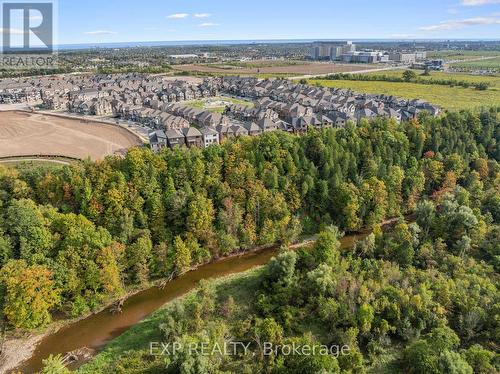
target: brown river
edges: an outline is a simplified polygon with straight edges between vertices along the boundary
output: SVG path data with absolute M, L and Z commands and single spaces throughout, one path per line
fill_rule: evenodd
M 100 352 L 109 341 L 117 337 L 167 303 L 195 288 L 200 280 L 220 277 L 245 271 L 267 263 L 278 251 L 279 247 L 272 247 L 231 257 L 202 266 L 175 279 L 167 284 L 164 288 L 152 287 L 131 296 L 124 302 L 121 313 L 117 314 L 112 313 L 110 307 L 98 313 L 93 314 L 86 318 L 66 326 L 54 333 L 43 338 L 36 347 L 31 358 L 21 364 L 16 370 L 26 374 L 35 373 L 42 369 L 42 360 L 50 355 L 63 354 L 86 347 Z M 364 234 L 347 235 L 342 240 L 342 247 L 347 248 L 352 246 L 355 241 L 368 235 Z

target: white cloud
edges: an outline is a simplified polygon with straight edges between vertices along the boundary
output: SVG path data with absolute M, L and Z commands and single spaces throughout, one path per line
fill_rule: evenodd
M 207 18 L 211 17 L 211 14 L 207 13 L 198 13 L 194 14 L 194 17 L 197 18 Z
M 85 35 L 98 36 L 106 36 L 118 34 L 116 32 L 105 30 L 98 30 L 96 31 L 90 31 L 84 32 Z
M 461 4 L 465 6 L 478 6 L 490 4 L 500 4 L 500 0 L 461 0 Z
M 474 26 L 485 25 L 500 24 L 500 19 L 493 17 L 476 17 L 472 18 L 460 20 L 456 20 L 444 21 L 436 25 L 424 26 L 419 28 L 420 30 L 425 31 L 431 31 L 452 30 L 461 29 L 465 27 Z
M 219 24 L 217 23 L 205 22 L 207 23 L 203 23 L 198 26 L 204 28 L 219 26 Z
M 416 35 L 412 34 L 407 34 L 401 33 L 403 34 L 391 34 L 391 37 L 397 39 L 412 39 L 416 38 Z
M 186 13 L 175 13 L 177 14 L 173 14 L 166 17 L 169 19 L 183 19 L 188 17 L 190 15 Z

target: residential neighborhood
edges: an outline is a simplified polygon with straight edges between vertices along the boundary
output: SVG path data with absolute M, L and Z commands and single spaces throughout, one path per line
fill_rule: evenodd
M 363 94 L 344 89 L 318 87 L 283 79 L 259 79 L 252 77 L 231 76 L 190 80 L 179 77 L 174 80 L 148 74 L 117 74 L 113 75 L 66 75 L 62 76 L 7 79 L 0 80 L 0 103 L 26 103 L 41 110 L 72 113 L 77 115 L 112 118 L 137 124 L 148 129 L 151 147 L 155 152 L 167 147 L 183 146 L 192 147 L 205 147 L 239 136 L 256 136 L 269 131 L 283 131 L 300 135 L 312 128 L 317 129 L 332 127 L 342 128 L 350 121 L 355 123 L 384 116 L 392 118 L 398 122 L 416 118 L 422 111 L 438 116 L 440 108 L 420 99 L 408 100 L 392 96 Z M 190 105 L 194 101 L 202 101 L 220 96 L 238 99 L 238 104 L 228 101 L 222 112 Z

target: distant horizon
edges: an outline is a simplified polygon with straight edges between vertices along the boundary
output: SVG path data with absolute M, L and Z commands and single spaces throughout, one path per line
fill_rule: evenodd
M 67 45 L 180 41 L 255 40 L 275 39 L 280 40 L 317 39 L 363 39 L 424 40 L 439 39 L 473 40 L 488 39 L 500 34 L 500 0 L 422 0 L 417 2 L 352 0 L 348 3 L 332 0 L 310 0 L 305 4 L 297 0 L 210 1 L 202 0 L 148 0 L 140 2 L 136 0 L 88 0 L 84 2 L 65 0 L 53 0 L 56 4 L 56 35 L 54 45 Z
M 292 44 L 322 42 L 334 42 L 351 41 L 361 43 L 365 42 L 369 43 L 378 42 L 428 42 L 432 43 L 447 42 L 500 42 L 500 38 L 428 38 L 415 38 L 411 39 L 395 38 L 317 38 L 291 39 L 284 39 L 278 38 L 276 39 L 214 39 L 172 40 L 150 41 L 118 41 L 114 42 L 80 43 L 68 43 L 58 44 L 55 49 L 60 50 L 91 48 L 96 47 L 105 49 L 119 47 L 131 48 L 136 47 L 188 46 L 203 46 L 226 45 L 251 44 L 260 44 L 265 43 L 280 44 L 278 43 Z

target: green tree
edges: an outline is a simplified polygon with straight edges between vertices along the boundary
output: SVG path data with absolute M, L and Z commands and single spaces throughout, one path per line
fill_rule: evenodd
M 133 243 L 126 247 L 125 253 L 128 272 L 130 282 L 143 284 L 148 282 L 149 278 L 150 267 L 152 248 L 152 243 L 149 231 L 145 231 L 139 233 Z
M 18 328 L 30 329 L 46 325 L 51 322 L 51 316 L 50 311 L 60 300 L 59 290 L 56 289 L 52 278 L 52 274 L 46 267 L 36 265 L 28 266 L 24 260 L 10 260 L 2 269 L 0 273 L 0 278 L 6 290 L 4 310 L 4 314 L 12 325 Z
M 437 359 L 438 359 L 436 351 L 432 347 L 426 340 L 419 340 L 412 344 L 404 351 L 403 360 L 405 368 L 409 373 L 416 374 L 440 374 L 439 372 Z
M 402 75 L 404 80 L 407 82 L 409 82 L 415 80 L 416 80 L 417 76 L 416 72 L 412 70 L 405 70 Z
M 22 200 L 14 200 L 7 209 L 6 216 L 6 225 L 12 239 L 17 249 L 17 257 L 24 259 L 30 263 L 42 260 L 47 254 L 53 245 L 54 241 L 51 234 L 46 225 L 46 221 L 37 205 L 31 200 L 24 199 Z
M 390 217 L 396 217 L 401 215 L 401 209 L 403 205 L 402 187 L 405 176 L 403 169 L 398 166 L 391 166 L 385 181 L 388 193 L 387 210 L 387 215 Z
M 177 236 L 174 241 L 175 263 L 175 268 L 178 275 L 182 274 L 189 270 L 191 266 L 191 253 L 189 248 L 179 235 Z
M 331 266 L 335 266 L 338 262 L 340 257 L 340 252 L 339 252 L 341 244 L 340 239 L 343 235 L 336 226 L 330 226 L 319 234 L 313 248 L 312 252 L 314 257 L 317 264 L 325 263 Z
M 362 223 L 359 217 L 360 204 L 358 196 L 359 192 L 355 185 L 351 183 L 345 183 L 344 181 L 336 191 L 336 209 L 340 214 L 341 219 L 342 217 L 342 223 L 346 230 L 350 231 L 354 231 L 359 229 Z
M 188 214 L 186 224 L 187 230 L 193 234 L 200 242 L 205 243 L 211 239 L 213 235 L 214 208 L 211 200 L 201 195 L 195 195 L 188 207 Z
M 493 365 L 493 360 L 495 356 L 495 353 L 485 349 L 479 344 L 475 344 L 467 349 L 464 354 L 467 361 L 472 367 L 475 373 L 482 374 L 486 374 L 495 372 L 495 368 Z
M 372 323 L 374 319 L 374 308 L 370 305 L 366 303 L 362 304 L 364 305 L 361 305 L 358 311 L 358 322 L 360 326 L 360 329 L 362 333 L 366 333 L 370 331 Z
M 286 250 L 278 255 L 277 257 L 272 258 L 266 267 L 264 278 L 265 283 L 269 289 L 275 289 L 279 287 L 288 288 L 294 283 L 297 260 L 297 255 L 294 251 Z
M 444 351 L 439 357 L 438 362 L 439 371 L 442 373 L 453 374 L 473 374 L 473 370 L 471 366 L 467 363 L 459 353 L 455 352 L 448 351 Z
M 3 232 L 0 228 L 0 268 L 10 259 L 13 257 L 13 250 L 11 241 L 9 237 L 3 233 Z
M 43 360 L 42 362 L 44 366 L 41 372 L 41 374 L 67 374 L 71 373 L 71 371 L 67 369 L 63 361 L 63 359 L 61 355 L 57 355 L 57 356 L 50 355 L 48 358 Z
M 101 250 L 97 257 L 96 262 L 99 266 L 100 270 L 100 278 L 106 293 L 112 295 L 120 295 L 124 292 L 122 281 L 122 275 L 120 267 L 120 261 L 123 256 L 125 250 L 123 244 L 114 243 L 114 244 Z

